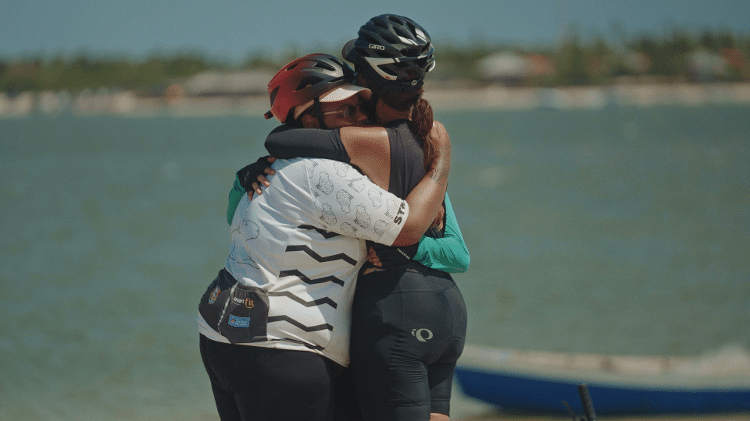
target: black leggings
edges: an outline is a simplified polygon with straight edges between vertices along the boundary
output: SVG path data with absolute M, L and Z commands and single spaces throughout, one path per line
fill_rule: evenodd
M 331 421 L 333 417 L 333 372 L 336 365 L 326 358 L 312 352 L 284 350 L 251 346 L 227 344 L 213 341 L 200 334 L 200 349 L 203 361 L 210 380 L 218 412 L 222 421 L 281 421 L 298 420 Z
M 452 380 L 456 362 L 463 349 L 466 331 L 466 308 L 460 292 L 449 274 L 429 269 L 416 263 L 376 272 L 359 277 L 353 307 L 351 354 L 351 366 L 356 392 L 364 417 L 368 421 L 381 420 L 398 421 L 429 420 L 431 413 L 449 414 Z

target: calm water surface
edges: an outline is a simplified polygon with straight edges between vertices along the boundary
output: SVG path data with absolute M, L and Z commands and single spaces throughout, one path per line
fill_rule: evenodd
M 469 307 L 468 342 L 481 345 L 574 352 L 703 355 L 729 348 L 746 354 L 750 348 L 750 122 L 750 107 L 609 108 L 595 111 L 437 112 L 451 134 L 454 154 L 449 191 L 472 258 L 470 272 L 455 276 Z M 230 246 L 224 206 L 236 170 L 263 153 L 262 140 L 275 125 L 260 118 L 239 117 L 181 118 L 161 116 L 147 118 L 36 116 L 0 121 L 0 391 L 0 419 L 58 420 L 99 419 L 218 419 L 197 348 L 196 308 L 198 299 L 223 262 Z M 475 408 L 459 394 L 454 401 L 454 420 Z

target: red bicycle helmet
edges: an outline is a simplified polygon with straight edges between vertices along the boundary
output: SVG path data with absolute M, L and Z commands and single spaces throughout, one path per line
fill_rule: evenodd
M 294 60 L 286 65 L 273 77 L 268 86 L 271 110 L 264 114 L 266 118 L 276 117 L 282 124 L 294 118 L 292 114 L 295 107 L 313 100 L 337 87 L 353 82 L 355 76 L 352 68 L 333 55 L 319 53 L 305 56 Z

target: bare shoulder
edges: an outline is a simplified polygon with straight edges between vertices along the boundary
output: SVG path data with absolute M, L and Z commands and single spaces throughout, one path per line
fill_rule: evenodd
M 340 135 L 342 140 L 345 144 L 350 143 L 354 144 L 365 143 L 369 144 L 372 143 L 383 143 L 388 144 L 388 135 L 385 128 L 377 126 L 349 126 L 340 128 Z
M 449 142 L 450 140 L 448 133 L 443 124 L 438 121 L 434 121 L 433 126 L 430 132 L 430 137 L 434 140 L 443 143 Z
M 387 130 L 382 127 L 349 126 L 340 128 L 340 134 L 342 141 L 352 159 L 359 155 L 378 156 L 382 158 L 390 157 L 390 145 Z
M 387 130 L 382 127 L 342 127 L 340 131 L 341 138 L 349 156 L 351 164 L 357 166 L 374 182 L 382 188 L 387 190 L 389 185 L 390 173 L 390 144 Z

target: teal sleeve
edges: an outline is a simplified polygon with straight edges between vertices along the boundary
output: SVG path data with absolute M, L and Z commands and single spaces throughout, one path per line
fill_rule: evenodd
M 246 193 L 244 189 L 240 184 L 238 175 L 237 175 L 233 186 L 230 191 L 228 200 L 227 217 L 227 221 L 230 226 L 239 203 L 243 197 Z
M 445 200 L 446 220 L 444 238 L 435 238 L 423 236 L 419 243 L 418 249 L 414 259 L 425 266 L 438 270 L 450 273 L 462 273 L 467 271 L 470 263 L 470 254 L 461 234 L 452 206 L 446 192 Z

